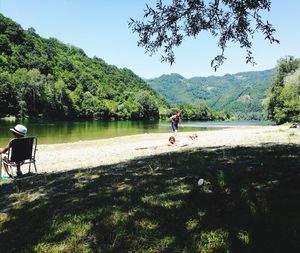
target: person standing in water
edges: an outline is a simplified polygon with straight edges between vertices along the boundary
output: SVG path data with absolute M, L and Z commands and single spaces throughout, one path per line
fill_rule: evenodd
M 181 122 L 180 112 L 177 111 L 176 114 L 172 115 L 170 118 L 171 122 L 171 126 L 174 133 L 174 137 L 176 138 L 178 130 L 180 120 Z

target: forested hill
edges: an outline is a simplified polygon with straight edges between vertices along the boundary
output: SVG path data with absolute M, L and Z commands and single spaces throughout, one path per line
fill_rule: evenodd
M 32 27 L 26 30 L 10 19 L 0 14 L 0 95 L 1 102 L 0 107 L 0 117 L 8 115 L 23 117 L 37 117 L 42 116 L 60 118 L 73 118 L 142 119 L 159 118 L 159 108 L 166 108 L 166 101 L 144 81 L 128 69 L 120 69 L 106 63 L 97 57 L 89 58 L 82 49 L 62 43 L 55 38 L 45 39 L 39 36 Z
M 223 76 L 196 77 L 187 79 L 178 74 L 164 75 L 157 78 L 146 80 L 155 90 L 166 98 L 169 102 L 174 103 L 183 104 L 189 102 L 198 102 L 198 101 L 207 103 L 209 107 L 217 111 L 223 111 L 236 114 L 239 118 L 250 119 L 256 119 L 261 118 L 264 114 L 264 109 L 261 102 L 266 98 L 267 92 L 271 84 L 273 76 L 275 72 L 275 68 L 270 70 L 238 73 L 233 75 L 228 74 Z

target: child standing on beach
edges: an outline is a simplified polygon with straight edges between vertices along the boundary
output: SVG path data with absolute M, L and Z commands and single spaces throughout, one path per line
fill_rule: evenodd
M 174 133 L 174 137 L 176 138 L 178 130 L 179 124 L 179 123 L 181 120 L 180 112 L 178 111 L 177 110 L 176 114 L 172 115 L 170 118 L 171 122 L 171 126 Z M 183 127 L 182 124 L 181 127 Z

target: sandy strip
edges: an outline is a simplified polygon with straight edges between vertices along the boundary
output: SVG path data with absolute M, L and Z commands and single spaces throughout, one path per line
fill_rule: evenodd
M 277 144 L 286 143 L 295 143 L 300 144 L 300 129 L 291 129 L 287 126 L 261 126 L 257 127 L 248 127 L 230 128 L 222 130 L 211 131 L 185 132 L 179 132 L 177 138 L 177 146 L 167 146 L 170 133 L 156 134 L 145 134 L 90 141 L 83 141 L 71 143 L 44 145 L 38 145 L 37 158 L 37 167 L 39 172 L 52 172 L 63 171 L 81 168 L 87 168 L 116 163 L 144 156 L 148 156 L 168 152 L 173 152 L 185 149 L 189 149 L 198 147 L 205 148 L 225 146 L 232 147 L 237 146 L 260 145 L 264 143 L 272 143 Z M 192 140 L 189 136 L 197 134 L 197 138 Z

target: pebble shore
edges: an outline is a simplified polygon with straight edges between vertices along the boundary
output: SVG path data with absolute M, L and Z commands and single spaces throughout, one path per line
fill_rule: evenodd
M 300 129 L 292 129 L 287 126 L 258 126 L 254 127 L 249 127 L 229 128 L 221 130 L 190 132 L 179 132 L 176 139 L 176 146 L 168 146 L 168 140 L 172 133 L 152 134 L 144 134 L 89 141 L 82 141 L 70 143 L 42 145 L 38 145 L 37 158 L 36 156 L 38 172 L 49 172 L 47 173 L 77 169 L 83 169 L 122 162 L 141 157 L 170 152 L 177 152 L 184 149 L 223 147 L 229 147 L 270 144 L 300 144 Z

